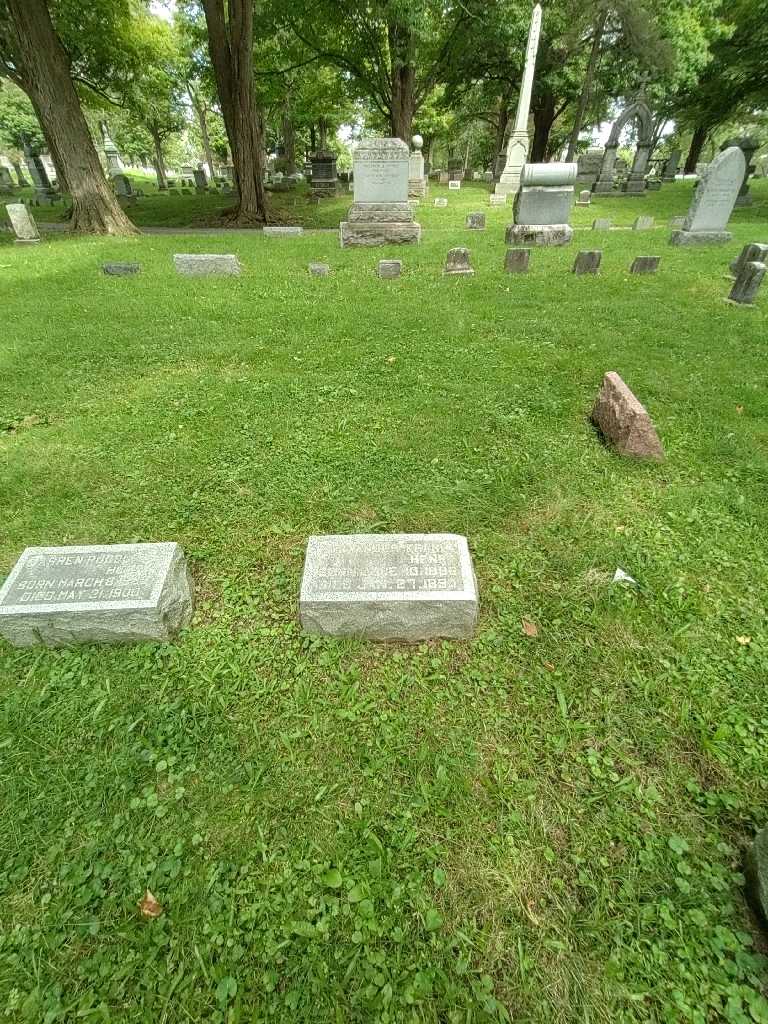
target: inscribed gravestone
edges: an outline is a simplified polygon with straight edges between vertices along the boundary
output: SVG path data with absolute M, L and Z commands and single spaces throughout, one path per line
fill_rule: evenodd
M 0 635 L 16 646 L 48 645 L 55 646 L 93 642 L 138 642 L 146 640 L 168 641 L 190 620 L 193 606 L 191 583 L 182 550 L 177 543 L 129 544 L 39 548 L 32 547 L 25 550 L 0 591 Z
M 744 155 L 739 147 L 731 147 L 718 154 L 702 174 L 682 228 L 673 232 L 670 240 L 673 245 L 725 243 L 733 237 L 726 229 L 744 177 L 745 167 Z
M 6 204 L 6 211 L 16 236 L 16 243 L 35 243 L 40 241 L 40 236 L 32 215 L 23 204 L 19 203 Z
M 734 304 L 752 306 L 766 273 L 766 265 L 756 261 L 745 262 L 741 268 L 728 297 L 728 301 Z
M 240 275 L 242 267 L 236 255 L 228 254 L 174 254 L 173 259 L 175 268 L 178 273 L 184 276 Z
M 314 536 L 309 538 L 300 593 L 300 618 L 303 629 L 311 634 L 358 635 L 376 639 L 396 639 L 418 641 L 438 637 L 468 638 L 474 631 L 478 610 L 477 588 L 466 538 L 450 534 L 393 534 L 385 535 Z
M 340 241 L 342 246 L 372 246 L 390 243 L 419 243 L 422 228 L 415 222 L 413 211 L 408 202 L 409 149 L 402 140 L 394 138 L 376 138 L 365 140 L 356 147 L 353 156 L 354 202 L 347 215 L 347 220 L 340 223 Z
M 449 250 L 446 257 L 446 261 L 443 273 L 447 275 L 465 275 L 469 276 L 474 275 L 474 270 L 471 265 L 470 256 L 470 251 L 464 247 L 456 247 Z

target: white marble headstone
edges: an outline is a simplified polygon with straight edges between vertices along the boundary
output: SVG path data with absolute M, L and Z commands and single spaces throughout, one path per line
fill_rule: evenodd
M 701 177 L 683 226 L 683 231 L 694 232 L 721 232 L 725 230 L 734 207 L 746 170 L 744 155 L 740 148 L 734 146 L 723 151 L 707 166 Z
M 18 203 L 6 204 L 6 210 L 18 242 L 36 242 L 40 240 L 40 236 L 34 220 L 30 212 L 24 204 Z
M 400 138 L 372 138 L 361 141 L 355 149 L 353 155 L 354 203 L 381 203 L 398 202 L 407 203 L 408 197 L 409 161 L 410 155 L 408 146 Z

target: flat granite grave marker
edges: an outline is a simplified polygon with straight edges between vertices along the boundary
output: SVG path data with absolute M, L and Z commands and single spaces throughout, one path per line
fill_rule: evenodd
M 63 646 L 80 643 L 129 643 L 147 641 L 168 641 L 190 621 L 193 607 L 192 586 L 183 552 L 178 544 L 170 542 L 64 547 L 30 547 L 24 551 L 0 591 L 0 635 L 15 646 Z
M 592 228 L 593 231 L 607 231 L 611 230 L 612 222 L 610 218 L 597 218 L 593 221 Z
M 33 217 L 31 213 L 23 203 L 7 204 L 5 208 L 16 236 L 15 242 L 20 244 L 40 243 L 40 235 Z
M 633 261 L 630 268 L 630 273 L 635 274 L 650 274 L 657 272 L 660 262 L 660 257 L 656 256 L 637 256 Z
M 474 212 L 467 215 L 466 220 L 466 227 L 470 229 L 479 230 L 484 230 L 486 227 L 486 220 L 485 213 L 481 212 Z
M 743 247 L 739 255 L 730 265 L 730 272 L 733 277 L 737 277 L 745 264 L 749 262 L 755 262 L 768 263 L 768 244 L 756 243 L 749 243 Z
M 384 279 L 393 279 L 401 276 L 402 266 L 402 261 L 398 260 L 383 260 L 378 262 L 377 273 L 379 278 Z
M 303 234 L 303 226 L 265 226 L 262 230 L 263 235 L 267 237 L 297 236 Z
M 588 250 L 586 251 L 580 251 L 577 255 L 572 270 L 575 275 L 598 274 L 602 257 L 602 250 Z
M 129 276 L 134 275 L 140 272 L 140 264 L 133 262 L 107 262 L 102 265 L 102 270 L 105 275 L 112 276 Z
M 633 230 L 637 231 L 646 230 L 651 230 L 654 226 L 654 217 L 646 215 L 642 215 L 637 217 L 633 225 Z
M 446 257 L 446 261 L 443 273 L 446 275 L 474 275 L 474 270 L 471 265 L 470 258 L 470 250 L 464 247 L 456 247 L 449 250 Z
M 647 411 L 615 371 L 605 373 L 602 386 L 591 414 L 592 421 L 600 431 L 607 443 L 620 454 L 643 459 L 664 460 L 663 448 Z
M 721 244 L 731 240 L 732 236 L 726 228 L 744 178 L 746 164 L 742 150 L 734 146 L 720 152 L 702 173 L 682 228 L 673 232 L 669 242 L 674 245 L 709 244 Z
M 448 199 L 445 197 L 439 197 L 434 199 L 434 207 L 439 208 L 444 208 L 448 206 Z
M 370 535 L 312 536 L 308 542 L 299 602 L 301 625 L 306 633 L 343 636 L 356 635 L 378 640 L 401 640 L 414 642 L 435 638 L 466 638 L 474 633 L 478 612 L 477 587 L 466 537 L 452 534 L 405 534 Z
M 752 306 L 766 273 L 766 265 L 760 262 L 752 261 L 744 264 L 735 280 L 728 298 L 729 303 L 740 305 Z
M 326 277 L 330 275 L 330 267 L 328 263 L 311 262 L 308 267 L 309 272 L 311 276 Z
M 186 276 L 239 275 L 242 268 L 236 255 L 228 254 L 174 254 L 173 259 L 176 271 L 180 274 Z
M 448 186 L 449 190 L 460 190 L 461 186 L 461 181 L 457 180 L 448 180 Z
M 531 250 L 527 248 L 514 248 L 506 250 L 504 265 L 504 270 L 509 273 L 527 273 L 529 268 Z

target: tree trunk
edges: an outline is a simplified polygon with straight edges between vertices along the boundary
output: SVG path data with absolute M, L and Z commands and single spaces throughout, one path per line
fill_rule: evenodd
M 499 97 L 498 108 L 498 117 L 494 140 L 493 159 L 491 167 L 495 175 L 496 168 L 502 154 L 505 154 L 506 148 L 506 138 L 510 117 L 509 103 L 510 95 L 510 90 L 507 86 Z
M 310 153 L 316 153 L 316 129 L 314 124 L 311 124 L 309 129 L 310 135 Z
M 702 149 L 706 141 L 709 129 L 703 126 L 697 126 L 694 131 L 684 169 L 685 174 L 694 174 L 696 166 L 700 159 Z
M 295 151 L 295 131 L 290 106 L 290 96 L 286 91 L 282 116 L 282 131 L 285 163 L 286 161 L 285 174 L 292 175 L 296 172 Z
M 391 93 L 390 118 L 392 137 L 399 137 L 410 147 L 412 132 L 412 125 L 416 107 L 415 87 L 416 83 L 416 72 L 413 57 L 414 42 L 412 31 L 408 27 L 392 21 L 388 26 L 388 36 L 391 65 Z
M 538 100 L 533 110 L 534 122 L 534 136 L 529 159 L 531 163 L 543 162 L 546 156 L 549 137 L 556 115 L 555 106 L 555 97 L 550 91 L 546 91 Z
M 327 121 L 325 117 L 321 117 L 319 123 L 319 142 L 320 152 L 327 152 Z
M 595 26 L 592 44 L 584 81 L 580 96 L 566 155 L 566 162 L 572 162 L 576 155 L 579 135 L 581 131 L 586 111 L 591 98 L 593 82 L 597 67 L 601 43 L 607 18 L 607 9 L 599 17 Z
M 207 123 L 207 117 L 205 105 L 200 99 L 196 91 L 192 85 L 188 83 L 188 91 L 199 125 L 203 147 L 209 172 L 209 176 L 212 181 L 215 176 L 213 157 Z
M 38 114 L 58 170 L 63 179 L 60 183 L 72 197 L 72 231 L 108 234 L 131 234 L 137 231 L 121 208 L 106 181 L 74 88 L 65 51 L 54 29 L 45 0 L 5 0 L 10 17 L 11 36 L 18 61 L 20 79 Z
M 153 162 L 157 179 L 158 189 L 164 191 L 168 189 L 166 170 L 162 150 L 162 141 L 159 134 L 155 129 L 148 128 L 153 141 L 154 151 Z
M 262 136 L 253 87 L 253 0 L 202 0 L 208 31 L 208 45 L 233 162 L 235 179 L 239 192 L 239 201 L 232 218 L 234 224 L 243 226 L 265 222 L 267 218 L 264 184 L 264 158 Z M 228 14 L 225 18 L 225 3 Z

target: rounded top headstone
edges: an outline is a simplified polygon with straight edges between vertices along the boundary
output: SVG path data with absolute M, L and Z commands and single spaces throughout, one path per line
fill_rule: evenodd
M 419 134 L 415 134 L 412 138 L 412 144 L 415 149 L 420 150 L 423 145 L 423 137 Z
M 550 163 L 526 163 L 523 168 L 521 182 L 522 186 L 561 186 L 572 185 L 576 179 L 578 172 L 578 165 L 574 162 L 552 162 Z

